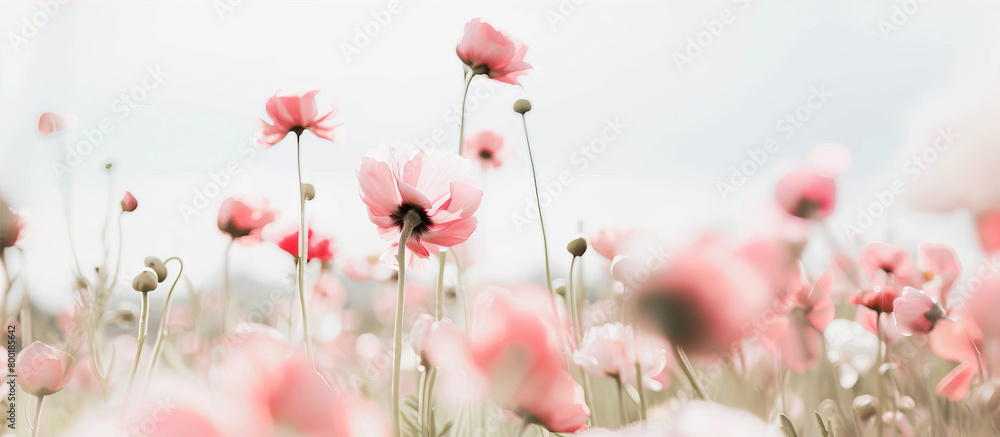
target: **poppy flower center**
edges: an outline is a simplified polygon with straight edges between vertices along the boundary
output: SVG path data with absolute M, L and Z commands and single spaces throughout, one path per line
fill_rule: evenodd
M 403 228 L 407 216 L 412 210 L 419 217 L 419 221 L 414 227 L 412 231 L 412 236 L 418 236 L 427 231 L 432 223 L 426 212 L 421 206 L 411 203 L 404 203 L 392 213 L 390 217 L 393 221 L 393 224 L 401 229 Z
M 493 157 L 493 153 L 487 150 L 483 150 L 479 152 L 479 157 L 485 160 L 489 160 Z
M 650 293 L 638 304 L 645 317 L 672 342 L 683 348 L 697 341 L 699 335 L 705 330 L 702 321 L 701 312 L 695 303 L 682 292 L 665 292 L 661 293 Z

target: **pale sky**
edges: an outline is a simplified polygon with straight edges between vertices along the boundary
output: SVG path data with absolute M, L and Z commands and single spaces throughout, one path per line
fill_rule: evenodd
M 25 281 L 47 311 L 69 304 L 71 267 L 53 163 L 66 157 L 59 137 L 42 137 L 36 130 L 38 116 L 47 110 L 77 113 L 81 128 L 65 137 L 75 145 L 107 119 L 110 130 L 73 173 L 73 231 L 85 265 L 96 263 L 107 196 L 104 163 L 115 162 L 113 208 L 126 188 L 139 198 L 139 211 L 124 217 L 123 270 L 130 271 L 147 255 L 184 257 L 193 282 L 207 288 L 218 282 L 225 242 L 214 223 L 220 202 L 240 192 L 261 194 L 282 210 L 281 225 L 297 221 L 294 142 L 291 137 L 269 150 L 244 153 L 268 97 L 282 88 L 318 88 L 321 105 L 337 104 L 342 125 L 339 145 L 304 135 L 304 174 L 318 191 L 309 211 L 315 227 L 335 234 L 343 257 L 361 258 L 385 250 L 360 201 L 355 172 L 368 150 L 382 143 L 419 142 L 451 150 L 457 149 L 457 112 L 462 90 L 462 66 L 453 51 L 469 18 L 481 17 L 528 45 L 525 61 L 535 66 L 522 80 L 523 88 L 477 78 L 472 85 L 466 133 L 495 129 L 516 149 L 517 159 L 483 179 L 486 193 L 478 236 L 486 240 L 482 267 L 469 279 L 480 283 L 542 277 L 541 246 L 533 216 L 524 227 L 515 223 L 533 201 L 522 130 L 510 104 L 522 97 L 534 103 L 527 120 L 541 179 L 559 193 L 545 210 L 556 276 L 564 276 L 569 262 L 563 248 L 581 221 L 588 231 L 607 226 L 647 226 L 681 239 L 706 226 L 739 232 L 757 222 L 777 178 L 821 143 L 840 143 L 852 152 L 852 165 L 840 178 L 840 209 L 832 223 L 851 222 L 911 154 L 927 140 L 918 132 L 934 123 L 914 125 L 914 113 L 935 113 L 934 96 L 954 90 L 978 91 L 966 78 L 975 60 L 997 53 L 994 29 L 1000 4 L 931 2 L 910 14 L 894 11 L 902 2 L 584 2 L 560 13 L 558 1 L 530 1 L 509 3 L 440 1 L 393 4 L 377 2 L 264 3 L 245 1 L 229 10 L 224 2 L 66 3 L 51 14 L 35 3 L 0 2 L 0 190 L 18 210 L 28 211 L 33 232 L 26 242 Z M 949 237 L 959 248 L 971 248 L 974 240 L 962 217 L 913 216 L 895 223 L 893 214 L 911 214 L 902 202 L 865 233 L 868 238 L 886 238 L 891 228 L 903 242 Z M 281 284 L 290 268 L 288 257 L 270 245 L 236 250 L 233 271 L 263 284 Z M 717 188 L 771 137 L 778 146 L 725 201 Z M 622 129 L 603 151 L 591 148 L 609 123 Z M 200 192 L 209 204 L 201 212 L 185 218 L 182 206 L 194 203 Z M 563 169 L 572 174 L 569 184 L 554 183 Z M 140 101 L 132 108 L 121 99 L 125 93 Z M 225 185 L 213 197 L 213 175 Z M 594 257 L 591 276 L 599 276 L 600 261 Z M 225 174 L 228 162 L 234 162 L 240 173 Z

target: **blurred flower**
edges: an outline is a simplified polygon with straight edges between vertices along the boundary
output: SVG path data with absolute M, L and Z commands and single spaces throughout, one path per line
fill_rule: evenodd
M 976 226 L 981 246 L 984 252 L 991 253 L 1000 250 L 1000 208 L 995 208 L 980 212 L 976 216 Z
M 869 279 L 875 281 L 876 285 L 883 285 L 895 288 L 903 285 L 918 286 L 913 280 L 913 268 L 910 254 L 904 250 L 884 243 L 876 242 L 866 246 L 860 255 L 859 262 L 862 270 Z
M 586 420 L 591 412 L 584 401 L 582 387 L 573 380 L 565 363 L 558 328 L 551 317 L 540 316 L 539 306 L 514 298 L 509 291 L 494 287 L 483 292 L 477 300 L 475 316 L 470 330 L 469 353 L 472 363 L 486 382 L 489 394 L 497 404 L 541 425 L 553 432 L 576 432 L 586 429 Z
M 24 227 L 24 223 L 21 217 L 10 208 L 10 206 L 2 196 L 0 196 L 0 250 L 12 247 L 17 243 L 22 234 Z
M 336 311 L 342 309 L 347 297 L 344 285 L 336 275 L 324 269 L 320 273 L 313 286 L 313 296 L 310 302 L 311 306 Z
M 616 256 L 629 254 L 631 246 L 638 241 L 644 240 L 649 238 L 655 236 L 655 232 L 651 230 L 640 228 L 608 228 L 590 234 L 588 239 L 591 245 L 597 253 L 609 260 L 613 260 Z
M 657 391 L 662 389 L 662 385 L 654 379 L 666 366 L 667 360 L 665 348 L 655 347 L 648 341 L 644 341 L 637 350 L 635 338 L 631 327 L 627 327 L 619 323 L 609 323 L 603 325 L 587 328 L 580 346 L 573 355 L 573 361 L 586 372 L 594 376 L 619 378 L 625 384 L 636 385 L 636 371 L 635 366 L 637 355 L 643 375 L 643 385 Z
M 824 332 L 824 336 L 829 347 L 827 351 L 828 358 L 831 363 L 836 364 L 839 372 L 839 382 L 842 388 L 853 388 L 861 374 L 866 374 L 874 364 L 876 360 L 875 356 L 879 341 L 875 334 L 869 332 L 856 322 L 844 319 L 834 319 L 829 324 Z
M 898 291 L 892 287 L 883 288 L 877 286 L 871 290 L 865 290 L 852 296 L 849 300 L 851 304 L 864 306 L 878 313 L 892 313 L 894 309 L 894 303 L 899 296 Z
M 79 120 L 75 114 L 67 113 L 61 113 L 45 112 L 40 117 L 38 123 L 38 130 L 41 134 L 46 135 L 58 131 L 67 131 L 76 129 Z
M 907 286 L 903 291 L 903 295 L 894 301 L 894 318 L 898 327 L 903 335 L 926 335 L 934 328 L 936 322 L 945 316 L 944 309 L 932 299 L 921 291 Z
M 814 219 L 821 220 L 829 216 L 834 211 L 836 185 L 833 177 L 808 171 L 794 171 L 782 178 L 778 183 L 775 190 L 776 198 L 779 204 L 788 214 L 805 219 Z
M 952 247 L 946 244 L 925 242 L 920 245 L 919 250 L 920 267 L 923 271 L 925 291 L 930 284 L 930 281 L 937 280 L 932 289 L 936 291 L 933 295 L 937 297 L 943 307 L 947 307 L 947 297 L 962 271 L 961 265 L 957 255 Z
M 266 111 L 272 121 L 273 125 L 261 119 L 259 123 L 259 135 L 262 148 L 273 146 L 279 142 L 290 132 L 300 133 L 305 130 L 309 130 L 319 137 L 334 142 L 334 130 L 338 125 L 331 120 L 337 112 L 336 107 L 332 107 L 330 112 L 320 115 L 316 107 L 315 96 L 320 90 L 313 90 L 308 92 L 296 91 L 279 91 L 266 102 Z
M 782 361 L 793 371 L 803 373 L 808 369 L 815 367 L 820 357 L 819 343 L 822 339 L 822 334 L 833 319 L 835 310 L 830 294 L 833 287 L 833 271 L 826 271 L 811 288 L 806 284 L 802 284 L 799 289 L 788 298 L 781 314 L 776 318 L 775 323 L 760 336 L 761 343 L 773 353 L 779 351 Z
M 665 415 L 651 417 L 646 421 L 615 430 L 595 428 L 580 434 L 579 437 L 692 437 L 715 436 L 767 437 L 781 434 L 755 415 L 746 411 L 711 402 L 695 400 L 689 402 L 682 407 Z
M 314 236 L 314 231 L 310 227 L 307 234 L 308 240 L 307 262 L 317 259 L 323 262 L 328 262 L 333 260 L 336 254 L 336 248 L 332 236 L 320 235 Z M 296 258 L 298 257 L 299 239 L 299 235 L 298 226 L 295 226 L 277 239 L 276 244 L 283 250 Z
M 466 141 L 463 156 L 474 162 L 478 162 L 483 170 L 500 167 L 507 161 L 514 157 L 513 148 L 505 146 L 504 137 L 494 131 L 486 130 L 470 136 Z
M 124 212 L 133 212 L 137 207 L 137 201 L 130 191 L 126 191 L 121 201 L 121 207 Z
M 694 355 L 705 357 L 728 353 L 731 346 L 746 335 L 744 328 L 767 307 L 773 296 L 764 277 L 755 268 L 714 236 L 703 236 L 676 255 L 666 267 L 656 272 L 636 290 L 632 300 L 637 316 L 675 345 Z
M 385 281 L 393 278 L 394 271 L 380 261 L 378 256 L 372 256 L 360 261 L 353 258 L 348 258 L 344 264 L 344 275 L 349 279 L 356 282 L 377 281 Z
M 370 220 L 375 224 L 381 237 L 394 244 L 382 257 L 392 264 L 405 218 L 413 211 L 419 219 L 406 245 L 411 256 L 408 263 L 412 266 L 417 258 L 427 259 L 432 252 L 437 254 L 441 247 L 450 247 L 465 241 L 476 228 L 477 220 L 474 214 L 479 207 L 483 192 L 475 186 L 475 181 L 469 161 L 453 153 L 436 150 L 419 149 L 399 145 L 379 147 L 362 160 L 362 166 L 358 173 L 362 201 L 366 204 Z
M 258 199 L 246 199 L 228 198 L 221 205 L 218 218 L 218 228 L 235 240 L 245 244 L 252 244 L 260 241 L 260 234 L 264 226 L 273 222 L 277 217 L 277 211 L 269 209 L 267 200 L 262 198 Z
M 941 379 L 936 388 L 937 393 L 953 401 L 958 401 L 964 398 L 968 392 L 973 378 L 979 371 L 979 352 L 985 348 L 983 332 L 976 320 L 965 309 L 952 309 L 948 318 L 943 318 L 937 322 L 930 334 L 930 344 L 932 352 L 938 357 L 947 361 L 961 363 Z M 987 363 L 980 363 L 985 367 Z
M 492 26 L 482 22 L 480 18 L 474 18 L 467 23 L 463 37 L 456 49 L 456 53 L 461 60 L 472 69 L 473 74 L 486 74 L 492 79 L 511 84 L 518 85 L 518 77 L 524 74 L 531 66 L 523 61 L 527 48 L 523 45 L 515 43 L 506 35 Z
M 70 380 L 73 374 L 74 358 L 66 353 L 51 347 L 44 343 L 36 341 L 19 352 L 16 360 L 17 378 L 17 384 L 24 392 L 37 396 L 47 396 L 60 391 Z
M 459 327 L 447 318 L 435 322 L 433 315 L 423 314 L 417 319 L 412 328 L 410 336 L 410 343 L 414 351 L 423 363 L 432 365 L 436 367 L 446 367 L 459 364 L 464 355 L 464 336 Z

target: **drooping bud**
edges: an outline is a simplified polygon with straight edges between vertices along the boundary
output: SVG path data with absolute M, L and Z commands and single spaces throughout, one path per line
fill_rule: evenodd
M 121 207 L 124 212 L 133 212 L 137 207 L 137 201 L 135 197 L 130 192 L 126 191 L 124 196 L 121 201 Z
M 303 183 L 303 196 L 306 201 L 312 201 L 315 197 L 315 189 L 313 185 L 307 183 Z
M 515 102 L 513 106 L 513 110 L 517 113 L 522 115 L 531 110 L 532 109 L 531 102 L 525 99 L 520 99 Z
M 151 256 L 147 256 L 144 261 L 145 266 L 151 269 L 156 273 L 158 282 L 161 283 L 167 278 L 168 272 L 164 262 L 158 258 Z
M 584 238 L 580 237 L 571 241 L 567 246 L 567 250 L 575 257 L 579 257 L 583 255 L 586 251 L 588 247 L 587 242 Z
M 132 282 L 132 285 L 135 290 L 144 293 L 152 291 L 156 289 L 158 284 L 158 278 L 156 272 L 147 267 L 138 273 L 134 278 Z
M 873 396 L 869 395 L 862 395 L 855 398 L 852 405 L 854 413 L 858 420 L 862 422 L 867 422 L 878 415 L 879 405 L 879 400 Z

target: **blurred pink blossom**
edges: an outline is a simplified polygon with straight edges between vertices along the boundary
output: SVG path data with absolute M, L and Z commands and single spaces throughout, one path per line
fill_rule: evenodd
M 76 129 L 78 122 L 78 118 L 75 114 L 67 113 L 61 113 L 45 112 L 40 117 L 38 123 L 38 130 L 41 134 L 46 135 L 59 131 L 67 131 Z
M 244 244 L 251 244 L 261 241 L 260 235 L 264 226 L 273 222 L 277 217 L 277 211 L 269 209 L 267 200 L 263 198 L 234 198 L 224 200 L 219 210 L 218 223 L 219 229 L 235 240 Z
M 465 147 L 463 156 L 473 162 L 477 162 L 483 170 L 490 168 L 498 168 L 514 157 L 513 149 L 505 144 L 503 136 L 496 132 L 489 130 L 485 130 L 472 135 L 465 141 Z
M 35 396 L 46 396 L 56 393 L 63 389 L 73 376 L 74 358 L 68 354 L 39 341 L 35 342 L 21 350 L 16 359 L 17 385 L 25 392 Z

